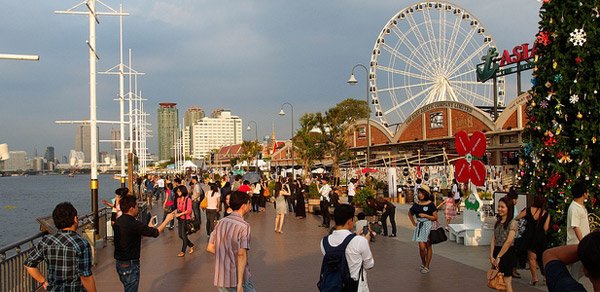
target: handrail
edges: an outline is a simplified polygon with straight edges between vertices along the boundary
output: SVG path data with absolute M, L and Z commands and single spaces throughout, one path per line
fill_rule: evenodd
M 40 284 L 27 274 L 23 266 L 25 260 L 28 254 L 35 246 L 47 233 L 41 232 L 1 248 L 0 249 L 0 291 L 35 291 L 40 288 Z M 104 240 L 106 245 L 107 233 L 106 226 L 110 216 L 110 207 L 104 207 L 98 211 L 99 217 L 100 229 L 98 233 Z M 78 233 L 82 234 L 93 224 L 94 213 L 90 213 L 79 217 L 80 224 L 77 231 Z M 43 275 L 47 275 L 47 266 L 45 262 L 41 262 L 38 267 Z M 21 247 L 28 244 L 28 247 Z
M 10 250 L 15 249 L 20 249 L 20 246 L 27 243 L 32 242 L 35 240 L 40 238 L 46 234 L 45 232 L 40 232 L 36 234 L 26 238 L 14 243 L 8 245 L 4 247 L 0 248 L 0 260 L 4 260 L 6 256 L 6 252 Z M 17 250 L 17 253 L 21 253 L 19 252 L 21 251 Z

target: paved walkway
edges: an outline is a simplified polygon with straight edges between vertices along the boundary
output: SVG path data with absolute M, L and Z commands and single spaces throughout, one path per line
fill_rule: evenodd
M 420 264 L 417 245 L 409 240 L 413 231 L 406 215 L 407 205 L 397 208 L 398 238 L 387 238 L 379 237 L 371 246 L 375 261 L 375 267 L 368 272 L 368 281 L 371 291 L 493 291 L 485 286 L 485 272 L 489 247 L 465 247 L 452 242 L 445 242 L 434 246 L 434 254 L 430 273 L 422 276 L 417 268 Z M 252 227 L 252 242 L 249 261 L 254 283 L 258 291 L 315 291 L 322 258 L 319 248 L 319 240 L 327 234 L 326 230 L 317 226 L 320 222 L 320 217 L 309 214 L 306 219 L 298 219 L 287 215 L 283 234 L 274 233 L 274 209 L 269 205 L 264 213 L 252 213 L 247 219 Z M 206 234 L 199 232 L 190 237 L 197 247 L 194 254 L 180 258 L 176 256 L 182 244 L 175 231 L 166 230 L 159 238 L 144 238 L 141 260 L 141 280 L 140 291 L 216 291 L 213 285 L 214 267 L 214 256 L 204 251 L 207 241 Z M 97 286 L 100 291 L 122 291 L 122 287 L 116 274 L 112 255 L 113 249 L 110 243 L 106 248 L 97 250 L 98 264 L 94 270 Z M 514 282 L 515 291 L 544 291 L 542 287 L 531 287 L 526 284 L 529 279 L 525 277 Z M 522 275 L 529 276 L 529 272 L 523 269 Z

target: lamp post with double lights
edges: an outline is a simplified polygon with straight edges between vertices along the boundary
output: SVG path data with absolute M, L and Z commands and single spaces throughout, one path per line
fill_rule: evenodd
M 257 123 L 254 121 L 252 120 L 248 122 L 247 129 L 245 130 L 250 131 L 253 129 L 250 126 L 251 122 L 252 123 L 254 124 L 255 136 L 255 140 L 257 143 L 258 144 L 257 127 Z M 258 164 L 259 156 L 257 152 L 256 164 L 257 170 L 258 173 Z
M 286 102 L 281 105 L 281 108 L 279 114 L 280 116 L 284 116 L 286 114 L 283 110 L 284 105 L 288 105 L 291 109 L 291 150 L 292 170 L 292 178 L 293 182 L 290 185 L 290 189 L 293 195 L 293 192 L 294 194 L 293 188 L 295 180 L 295 170 L 294 149 L 294 139 L 293 141 L 294 135 L 294 109 L 292 104 L 288 102 Z
M 361 67 L 365 70 L 366 78 L 366 84 L 365 82 L 366 90 L 366 98 L 367 104 L 369 108 L 369 116 L 367 119 L 367 128 L 366 132 L 367 138 L 367 144 L 366 149 L 367 153 L 366 158 L 366 170 L 369 171 L 370 161 L 370 146 L 371 142 L 370 127 L 370 116 L 369 91 L 369 71 L 365 65 L 361 64 L 356 64 L 352 69 L 350 77 L 347 83 L 351 85 L 354 85 L 358 83 L 357 79 L 355 77 L 354 72 L 357 67 Z

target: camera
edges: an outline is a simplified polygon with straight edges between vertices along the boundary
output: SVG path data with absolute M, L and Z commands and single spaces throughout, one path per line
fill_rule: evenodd
M 369 231 L 368 226 L 364 226 L 362 230 L 362 235 L 363 235 L 365 236 L 369 234 Z

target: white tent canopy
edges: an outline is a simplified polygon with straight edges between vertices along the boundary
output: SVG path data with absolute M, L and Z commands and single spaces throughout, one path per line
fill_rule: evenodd
M 268 163 L 263 160 L 252 160 L 249 165 L 247 161 L 243 161 L 234 166 L 236 168 L 251 166 L 255 167 L 258 163 L 258 167 L 262 170 L 268 170 Z
M 181 166 L 184 168 L 197 168 L 197 165 L 196 165 L 192 162 L 188 160 Z
M 312 170 L 311 173 L 316 174 L 322 174 L 326 172 L 325 169 L 321 168 L 319 168 Z

